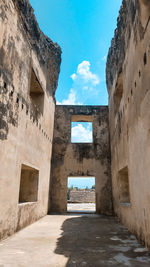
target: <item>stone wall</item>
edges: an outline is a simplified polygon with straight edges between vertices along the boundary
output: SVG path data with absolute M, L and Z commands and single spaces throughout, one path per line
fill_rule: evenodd
M 70 193 L 70 197 L 69 204 L 70 202 L 73 203 L 95 203 L 95 190 L 71 190 Z
M 0 0 L 0 156 L 0 238 L 4 238 L 41 217 L 47 214 L 49 183 L 51 153 L 52 147 L 53 129 L 55 105 L 54 93 L 56 89 L 61 59 L 61 51 L 58 45 L 55 44 L 42 33 L 39 28 L 28 0 Z M 24 198 L 25 203 L 21 202 Z
M 118 23 L 108 56 L 107 61 L 107 83 L 109 95 L 109 112 L 111 155 L 112 186 L 113 192 L 113 203 L 115 212 L 128 227 L 132 232 L 136 234 L 138 238 L 146 243 L 150 247 L 150 220 L 149 203 L 150 195 L 149 191 L 150 185 L 150 163 L 150 111 L 149 107 L 150 99 L 150 11 L 150 1 L 144 0 L 124 0 L 120 12 Z
M 49 211 L 62 212 L 67 212 L 67 183 L 68 177 L 78 177 L 82 176 L 89 177 L 95 177 L 96 187 L 96 212 L 103 214 L 111 214 L 112 210 L 111 186 L 110 163 L 109 131 L 108 120 L 108 107 L 104 106 L 56 106 L 55 117 L 53 147 L 52 160 L 51 181 L 50 200 Z M 92 121 L 93 125 L 93 143 L 71 143 L 71 121 L 82 122 Z

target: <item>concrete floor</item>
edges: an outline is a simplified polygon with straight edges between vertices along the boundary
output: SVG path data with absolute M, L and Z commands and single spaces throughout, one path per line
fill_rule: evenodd
M 68 203 L 67 206 L 67 211 L 70 212 L 76 212 L 85 213 L 83 212 L 90 213 L 95 213 L 96 209 L 96 207 L 95 203 Z
M 8 267 L 10 266 L 33 267 L 37 266 L 62 267 L 68 266 L 75 267 L 85 266 L 92 267 L 101 267 L 113 266 L 117 267 L 124 266 L 128 266 L 143 267 L 150 266 L 150 257 L 148 252 L 139 244 L 134 236 L 129 233 L 127 229 L 117 222 L 116 218 L 100 216 L 94 214 L 78 215 L 51 215 L 47 216 L 16 234 L 10 238 L 0 243 L 0 267 L 4 266 Z

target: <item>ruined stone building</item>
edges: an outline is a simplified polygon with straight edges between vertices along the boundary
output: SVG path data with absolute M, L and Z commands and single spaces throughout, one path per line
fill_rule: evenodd
M 33 14 L 33 11 L 28 1 L 24 0 L 21 1 L 17 0 L 0 0 L 0 6 L 0 85 L 0 157 L 0 230 L 1 238 L 4 238 L 47 214 L 47 210 L 49 189 L 50 167 L 51 154 L 53 137 L 53 129 L 55 105 L 54 95 L 57 85 L 61 59 L 61 51 L 58 45 L 54 43 L 43 34 L 40 30 Z
M 150 213 L 149 209 L 150 191 L 150 126 L 150 111 L 149 107 L 150 95 L 150 74 L 149 70 L 150 66 L 150 0 L 124 0 L 118 20 L 118 26 L 108 54 L 106 71 L 107 81 L 107 85 L 109 96 L 109 123 L 111 154 L 111 174 L 114 212 L 130 230 L 133 233 L 142 241 L 150 246 Z
M 114 214 L 142 241 L 150 247 L 150 214 L 149 210 L 150 192 L 150 114 L 149 108 L 150 98 L 150 22 L 150 0 L 124 0 L 121 8 L 115 33 L 108 55 L 106 70 L 107 82 L 109 97 L 109 106 L 55 106 L 55 93 L 60 69 L 61 57 L 61 49 L 40 31 L 28 0 L 0 0 L 0 239 L 5 238 L 42 217 L 49 212 L 65 212 L 67 208 L 67 177 L 72 176 L 94 176 L 96 181 L 96 213 L 110 215 Z M 87 144 L 71 144 L 71 126 L 71 122 L 92 122 L 93 128 L 93 143 Z
M 69 202 L 72 203 L 95 203 L 95 190 L 91 189 L 83 190 L 78 190 L 74 189 L 70 191 L 70 197 Z
M 110 215 L 112 212 L 111 181 L 110 174 L 110 156 L 109 141 L 108 118 L 108 107 L 104 106 L 56 106 L 55 115 L 54 135 L 53 144 L 52 159 L 51 178 L 49 211 L 63 212 L 67 211 L 67 178 L 71 176 L 78 177 L 84 176 L 95 177 L 96 183 L 96 209 L 97 213 Z M 93 126 L 93 143 L 71 143 L 71 121 L 78 122 L 92 122 Z

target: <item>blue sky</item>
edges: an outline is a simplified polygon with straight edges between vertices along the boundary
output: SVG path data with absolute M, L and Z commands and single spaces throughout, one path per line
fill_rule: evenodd
M 62 50 L 62 60 L 61 69 L 58 86 L 56 93 L 57 104 L 62 104 L 66 105 L 70 104 L 97 105 L 108 105 L 108 96 L 106 87 L 105 74 L 106 59 L 116 25 L 118 15 L 122 0 L 52 0 L 30 0 L 30 2 L 35 11 L 36 18 L 42 31 L 55 42 L 59 44 Z M 81 138 L 87 140 L 85 141 L 90 142 L 92 133 L 92 128 L 78 123 L 72 127 L 73 137 L 76 142 L 80 142 Z M 78 186 L 80 187 L 81 180 L 77 178 L 75 183 L 79 183 Z M 83 181 L 85 186 L 89 185 L 85 179 Z
M 58 88 L 56 94 L 57 103 L 70 104 L 104 105 L 108 104 L 108 99 L 105 80 L 105 72 L 106 58 L 112 37 L 113 37 L 119 10 L 122 0 L 73 0 L 30 0 L 31 4 L 34 8 L 36 17 L 42 31 L 54 41 L 60 45 L 62 50 L 62 62 Z
M 88 178 L 86 177 L 83 178 L 79 177 L 73 177 L 75 178 L 69 177 L 68 180 L 68 187 L 71 187 L 73 185 L 75 187 L 81 188 L 82 189 L 86 188 L 87 185 L 89 189 L 90 188 L 94 185 L 95 185 L 95 178 L 93 177 Z

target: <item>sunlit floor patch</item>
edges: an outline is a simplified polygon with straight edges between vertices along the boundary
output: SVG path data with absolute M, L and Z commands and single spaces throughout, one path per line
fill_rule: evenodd
M 113 217 L 102 216 L 95 214 L 69 214 L 67 215 L 49 215 L 19 232 L 1 243 L 0 250 L 0 266 L 12 266 L 17 267 L 21 266 L 26 267 L 26 266 L 39 267 L 78 267 L 82 266 L 91 267 L 109 266 L 120 267 L 128 266 L 135 267 L 150 267 L 150 255 L 148 251 L 140 245 L 135 237 Z
M 88 213 L 94 213 L 96 212 L 95 203 L 68 203 L 67 207 L 67 211 L 70 212 L 74 212 L 85 213 L 83 212 Z

